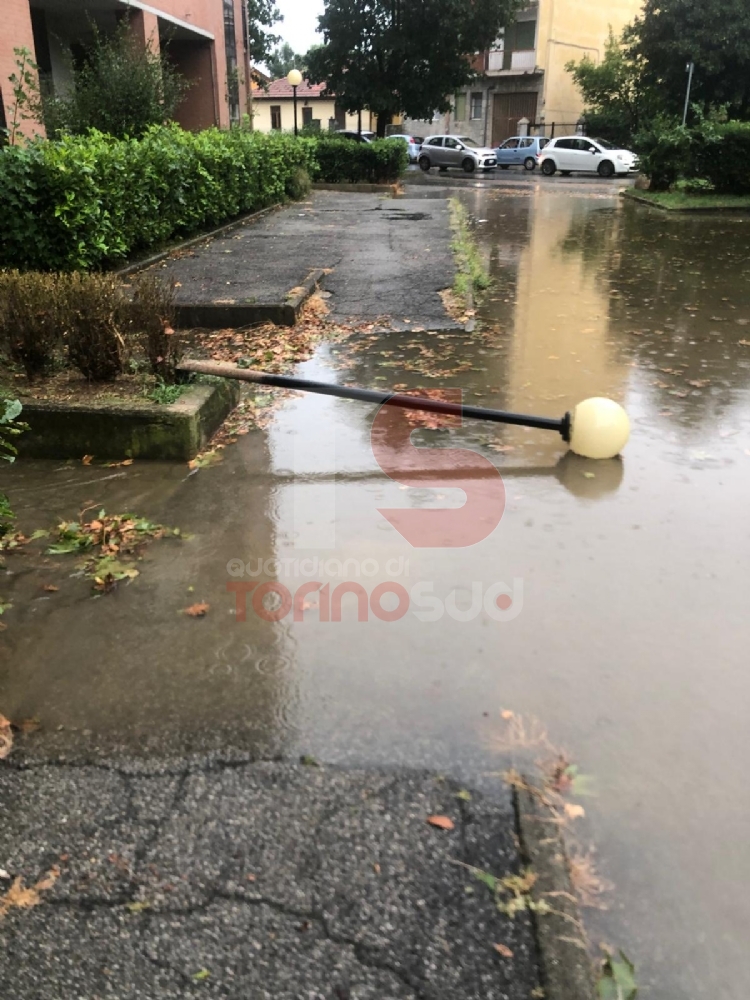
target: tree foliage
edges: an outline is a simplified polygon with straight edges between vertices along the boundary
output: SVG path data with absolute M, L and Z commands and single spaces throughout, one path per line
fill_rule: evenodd
M 727 105 L 732 117 L 750 118 L 750 4 L 745 0 L 647 0 L 643 13 L 626 32 L 626 39 L 634 56 L 643 62 L 642 85 L 653 90 L 667 112 L 679 114 L 682 110 L 687 85 L 686 64 L 692 59 L 696 65 L 691 99 L 706 109 L 713 106 Z
M 112 34 L 106 35 L 94 27 L 93 39 L 82 64 L 72 67 L 73 83 L 68 95 L 49 98 L 43 101 L 45 125 L 50 136 L 65 132 L 82 135 L 92 128 L 119 138 L 126 136 L 139 137 L 152 125 L 162 124 L 171 119 L 184 95 L 187 84 L 165 55 L 155 52 L 150 41 L 145 46 L 132 36 L 127 19 L 123 20 Z
M 283 19 L 276 5 L 276 0 L 243 0 L 246 6 L 249 55 L 252 62 L 256 63 L 261 62 L 266 64 L 274 46 L 280 41 L 279 36 L 274 34 L 271 29 L 276 24 Z
M 266 60 L 266 65 L 270 75 L 274 80 L 281 79 L 287 76 L 292 69 L 305 70 L 305 56 L 295 53 L 290 43 L 283 43 L 283 45 L 277 46 Z
M 326 82 L 329 92 L 335 93 L 339 103 L 352 113 L 367 107 L 378 115 L 378 131 L 381 136 L 394 115 L 403 112 L 414 118 L 431 118 L 435 110 L 449 110 L 449 95 L 472 80 L 471 54 L 487 49 L 523 4 L 516 0 L 425 0 L 326 0 L 324 13 L 318 20 L 326 44 L 309 55 L 308 75 L 313 82 Z
M 566 64 L 567 71 L 571 73 L 583 97 L 589 134 L 595 134 L 619 143 L 628 144 L 639 129 L 651 103 L 649 94 L 642 81 L 643 63 L 633 51 L 614 35 L 611 28 L 601 63 L 597 64 L 587 55 L 579 62 L 571 61 Z

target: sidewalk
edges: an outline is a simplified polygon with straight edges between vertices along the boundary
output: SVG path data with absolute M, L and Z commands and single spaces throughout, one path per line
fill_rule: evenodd
M 200 306 L 283 306 L 315 269 L 330 269 L 321 286 L 332 295 L 328 302 L 334 319 L 376 320 L 388 315 L 407 330 L 409 322 L 436 328 L 455 328 L 455 324 L 445 312 L 439 292 L 452 286 L 455 276 L 447 199 L 391 199 L 381 195 L 318 191 L 307 201 L 273 211 L 198 245 L 178 251 L 151 269 L 178 283 L 176 301 L 181 309 Z
M 511 920 L 497 910 L 490 891 L 455 861 L 476 865 L 500 877 L 519 871 L 509 796 L 498 805 L 474 794 L 469 802 L 457 797 L 460 787 L 432 773 L 365 771 L 205 758 L 190 765 L 159 766 L 150 764 L 3 766 L 0 770 L 0 868 L 31 887 L 51 871 L 50 888 L 40 888 L 38 906 L 0 911 L 0 979 L 4 1000 L 66 1000 L 76 998 L 280 998 L 380 1000 L 420 997 L 441 1000 L 527 1000 L 538 985 L 535 946 L 528 914 L 520 912 Z M 433 814 L 450 816 L 456 829 L 444 831 L 425 822 Z M 513 957 L 501 957 L 494 944 L 510 949 Z

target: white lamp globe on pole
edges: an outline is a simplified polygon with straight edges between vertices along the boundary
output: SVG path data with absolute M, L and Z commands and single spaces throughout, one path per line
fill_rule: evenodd
M 293 90 L 294 112 L 294 131 L 296 137 L 298 134 L 297 98 L 297 89 L 303 80 L 302 74 L 296 69 L 292 69 L 287 76 L 287 81 L 291 86 Z

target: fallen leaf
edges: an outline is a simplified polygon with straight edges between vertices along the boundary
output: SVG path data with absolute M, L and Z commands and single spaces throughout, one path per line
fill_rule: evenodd
M 509 959 L 513 959 L 513 951 L 505 945 L 501 943 L 495 943 L 493 946 L 496 951 L 503 957 Z
M 251 873 L 246 875 L 246 880 L 250 882 L 255 882 L 256 880 L 256 875 Z
M 139 913 L 150 908 L 150 903 L 146 901 L 134 901 L 126 904 L 126 908 L 132 913 Z
M 373 866 L 374 873 L 379 875 L 381 872 L 381 867 L 378 863 L 374 863 Z
M 455 824 L 449 817 L 441 815 L 432 815 L 427 818 L 428 823 L 438 828 L 450 831 L 455 828 Z
M 456 798 L 463 801 L 471 801 L 471 795 L 469 791 L 465 789 L 461 789 L 457 794 L 456 792 Z
M 585 811 L 583 807 L 577 804 L 565 803 L 564 810 L 567 817 L 571 819 L 581 818 L 581 817 L 585 816 Z
M 207 969 L 203 968 L 198 972 L 194 974 L 192 978 L 197 981 L 204 981 L 208 979 L 212 973 Z
M 198 602 L 185 609 L 185 614 L 191 617 L 197 618 L 198 617 L 204 617 L 210 609 L 210 605 L 206 603 Z
M 59 587 L 55 585 L 45 584 L 42 589 L 46 592 L 54 593 L 59 591 Z
M 44 877 L 31 887 L 25 887 L 23 878 L 19 876 L 13 882 L 9 890 L 0 899 L 0 921 L 4 918 L 8 911 L 13 908 L 26 909 L 33 907 L 41 903 L 41 892 L 52 888 L 60 874 L 60 870 L 57 866 L 53 866 Z
M 84 455 L 82 459 L 82 464 L 85 466 L 90 466 L 94 456 L 92 455 Z
M 515 717 L 515 713 L 510 710 L 503 710 L 501 713 L 501 719 L 508 721 Z
M 13 740 L 10 721 L 0 713 L 0 760 L 5 759 L 9 754 L 12 748 Z
M 11 877 L 9 873 L 4 869 L 0 869 L 0 879 L 9 880 Z
M 39 730 L 41 723 L 38 717 L 30 717 L 13 724 L 15 729 L 16 729 L 23 734 L 29 734 Z

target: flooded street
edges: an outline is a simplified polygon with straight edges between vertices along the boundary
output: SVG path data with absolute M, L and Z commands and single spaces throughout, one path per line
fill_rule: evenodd
M 0 598 L 11 603 L 0 638 L 0 710 L 11 719 L 40 718 L 41 730 L 22 744 L 27 754 L 61 752 L 69 759 L 114 752 L 167 753 L 234 747 L 265 755 L 310 754 L 325 761 L 426 766 L 488 789 L 509 761 L 497 746 L 503 708 L 542 721 L 549 735 L 597 784 L 578 833 L 596 847 L 601 875 L 614 884 L 607 912 L 586 911 L 591 937 L 624 949 L 636 964 L 642 996 L 655 1000 L 741 1000 L 750 992 L 746 945 L 750 914 L 747 676 L 750 459 L 750 217 L 668 216 L 623 201 L 606 185 L 539 183 L 518 190 L 464 186 L 460 196 L 471 217 L 493 283 L 480 308 L 481 332 L 375 332 L 321 347 L 298 375 L 375 387 L 462 388 L 467 403 L 559 417 L 587 396 L 609 395 L 628 409 L 634 430 L 622 460 L 594 463 L 569 454 L 556 434 L 476 423 L 448 430 L 419 425 L 413 443 L 440 449 L 470 449 L 499 468 L 505 488 L 505 515 L 487 537 L 464 547 L 414 547 L 381 511 L 461 508 L 465 494 L 447 478 L 439 490 L 396 481 L 391 428 L 373 429 L 374 407 L 329 397 L 295 396 L 276 412 L 267 430 L 253 432 L 223 452 L 223 462 L 190 475 L 187 466 L 137 462 L 127 469 L 29 460 L 1 472 L 24 531 L 50 526 L 91 503 L 179 527 L 186 538 L 157 541 L 146 551 L 139 579 L 96 601 L 68 558 L 12 554 L 0 582 Z M 276 580 L 298 599 L 299 622 L 278 593 L 264 615 L 227 586 Z M 340 621 L 323 621 L 317 584 L 358 583 L 370 603 L 357 613 L 357 594 L 345 597 Z M 399 620 L 387 620 L 401 591 L 412 593 L 411 608 Z M 205 619 L 187 619 L 182 610 L 197 600 L 211 605 Z

